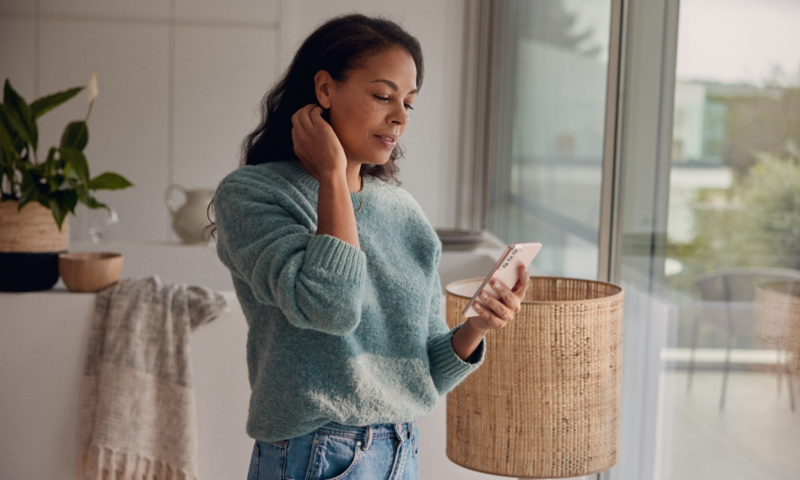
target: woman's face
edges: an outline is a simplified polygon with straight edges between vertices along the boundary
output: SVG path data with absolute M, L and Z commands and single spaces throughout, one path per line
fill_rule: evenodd
M 416 67 L 413 59 L 407 51 L 399 47 L 393 47 L 361 60 L 361 67 L 355 69 L 341 82 L 333 82 L 330 92 L 330 122 L 344 149 L 348 162 L 382 164 L 387 162 L 398 138 L 404 133 L 409 120 L 409 111 L 417 93 L 416 76 Z

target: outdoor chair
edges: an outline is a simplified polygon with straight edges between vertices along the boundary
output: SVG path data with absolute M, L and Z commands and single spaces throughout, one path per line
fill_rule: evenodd
M 689 366 L 686 390 L 690 390 L 695 366 L 695 354 L 699 325 L 708 322 L 721 326 L 726 331 L 722 386 L 719 405 L 720 410 L 724 410 L 728 378 L 731 366 L 731 351 L 735 345 L 736 334 L 740 333 L 743 320 L 741 305 L 746 305 L 747 320 L 751 319 L 756 286 L 766 283 L 778 281 L 800 281 L 800 271 L 791 269 L 751 267 L 741 267 L 717 270 L 701 276 L 694 283 L 695 290 L 703 302 L 718 302 L 722 304 L 721 309 L 703 309 L 700 315 L 694 315 L 694 322 L 692 328 Z M 777 378 L 779 393 L 781 376 Z M 778 360 L 778 369 L 781 373 L 780 359 Z M 790 383 L 790 396 L 794 396 Z M 794 399 L 790 399 L 793 407 Z

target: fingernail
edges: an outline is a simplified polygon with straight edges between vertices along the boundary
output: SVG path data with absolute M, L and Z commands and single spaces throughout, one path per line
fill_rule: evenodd
M 483 299 L 487 299 L 488 297 L 487 292 L 486 294 L 485 292 L 481 294 L 481 296 Z
M 474 307 L 476 310 L 480 310 L 482 309 L 481 305 L 476 303 L 474 306 Z
M 494 287 L 500 287 L 500 283 L 497 281 L 496 280 L 493 284 Z

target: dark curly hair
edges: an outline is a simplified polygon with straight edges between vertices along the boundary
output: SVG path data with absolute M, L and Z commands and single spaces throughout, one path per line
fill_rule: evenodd
M 254 165 L 296 157 L 291 134 L 292 125 L 291 118 L 299 109 L 309 104 L 317 103 L 314 78 L 317 72 L 325 69 L 335 81 L 345 81 L 349 72 L 360 67 L 364 59 L 393 47 L 401 47 L 409 53 L 415 63 L 417 89 L 421 87 L 424 74 L 422 51 L 418 40 L 393 21 L 378 17 L 369 17 L 358 13 L 332 18 L 320 26 L 304 41 L 280 81 L 266 94 L 261 103 L 261 120 L 257 128 L 246 136 L 242 144 L 242 155 L 239 166 Z M 400 183 L 396 176 L 399 170 L 396 161 L 404 155 L 401 147 L 397 144 L 384 165 L 362 165 L 360 174 L 374 176 L 389 182 Z M 211 224 L 206 228 L 207 238 L 215 234 L 216 227 L 211 218 L 213 199 L 207 210 Z

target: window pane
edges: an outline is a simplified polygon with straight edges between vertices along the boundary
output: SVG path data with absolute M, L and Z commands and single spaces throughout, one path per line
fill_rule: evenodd
M 623 211 L 634 211 L 632 205 L 653 205 L 649 227 L 631 214 L 622 226 L 621 282 L 626 291 L 626 368 L 638 371 L 637 381 L 623 386 L 629 393 L 657 377 L 653 391 L 640 393 L 640 429 L 634 441 L 653 437 L 654 459 L 641 478 L 680 479 L 800 479 L 800 316 L 800 48 L 800 2 L 784 0 L 681 0 L 672 122 L 672 139 L 663 178 L 654 182 L 655 188 L 641 188 L 638 178 L 625 174 L 622 193 Z M 625 157 L 622 167 L 636 170 L 654 159 Z M 668 195 L 661 195 L 658 185 L 664 185 Z
M 513 1 L 506 4 L 502 62 L 498 76 L 500 97 L 497 101 L 498 121 L 493 132 L 495 147 L 491 181 L 490 230 L 506 241 L 540 241 L 544 246 L 534 265 L 549 274 L 595 279 L 597 274 L 598 236 L 609 29 L 611 0 L 543 0 L 539 1 Z

